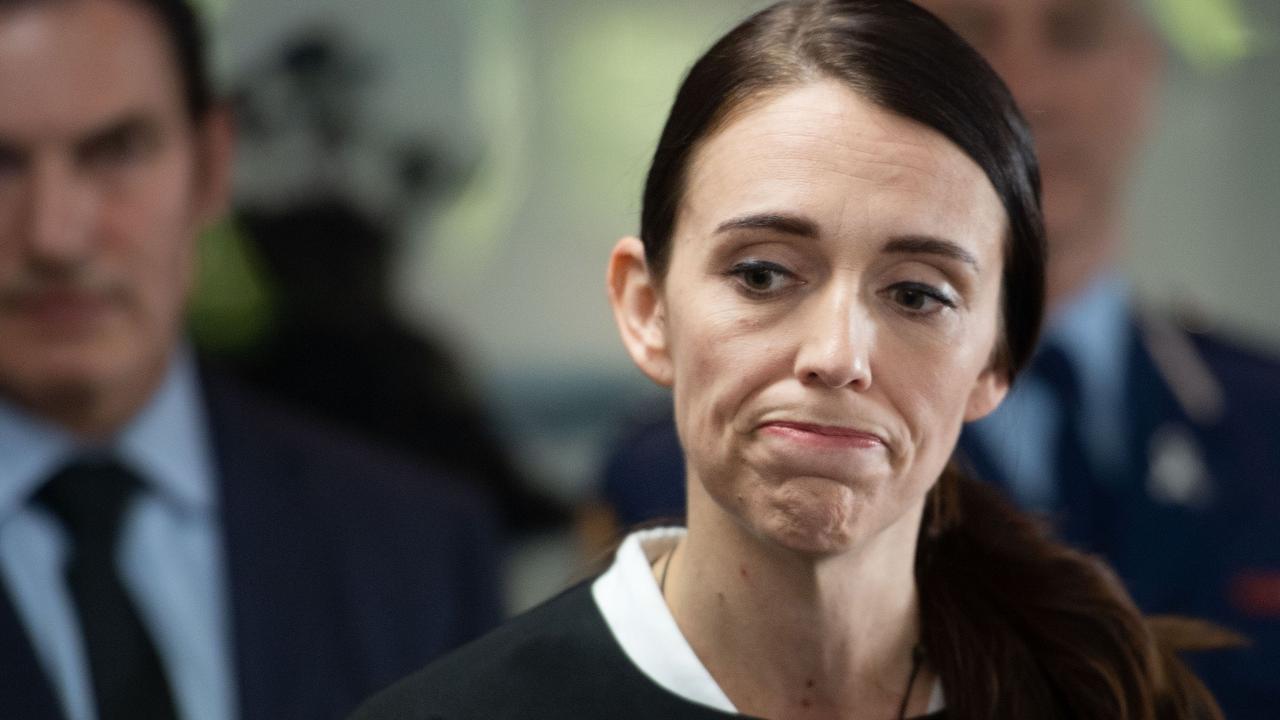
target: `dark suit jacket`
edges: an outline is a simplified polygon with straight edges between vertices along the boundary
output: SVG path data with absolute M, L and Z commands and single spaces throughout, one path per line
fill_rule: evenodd
M 487 503 L 471 491 L 398 456 L 312 424 L 260 402 L 226 380 L 213 377 L 204 388 L 221 484 L 222 519 L 230 592 L 233 661 L 241 720 L 341 718 L 365 697 L 440 654 L 489 629 L 500 618 L 497 539 Z M 60 709 L 6 593 L 0 589 L 0 718 L 60 718 Z

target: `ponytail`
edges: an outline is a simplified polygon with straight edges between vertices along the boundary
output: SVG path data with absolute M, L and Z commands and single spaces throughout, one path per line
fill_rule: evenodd
M 1106 564 L 1051 539 L 1043 525 L 1018 511 L 993 488 L 949 467 L 931 492 L 922 524 L 916 567 L 922 618 L 922 641 L 928 660 L 944 685 L 949 716 L 967 718 L 1109 718 L 1119 720 L 1220 720 L 1222 715 L 1210 693 L 1176 655 L 1178 650 L 1229 645 L 1236 638 L 1207 624 L 1177 619 L 1145 619 Z

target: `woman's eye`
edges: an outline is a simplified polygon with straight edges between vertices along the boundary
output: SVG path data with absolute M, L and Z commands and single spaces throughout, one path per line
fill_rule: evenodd
M 939 311 L 944 307 L 955 308 L 957 303 L 944 292 L 931 286 L 919 283 L 901 283 L 890 288 L 891 297 L 899 306 L 911 312 L 921 314 L 929 314 Z
M 747 261 L 735 265 L 728 274 L 736 278 L 743 289 L 754 295 L 762 295 L 774 293 L 785 289 L 795 283 L 796 279 L 790 271 L 783 267 L 774 263 L 762 261 Z

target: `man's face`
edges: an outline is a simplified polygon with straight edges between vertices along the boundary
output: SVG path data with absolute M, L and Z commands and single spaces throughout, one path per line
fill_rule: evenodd
M 0 13 L 0 392 L 39 411 L 60 400 L 87 403 L 102 393 L 148 394 L 160 376 L 180 332 L 183 310 L 193 273 L 194 239 L 203 223 L 222 208 L 227 147 L 213 121 L 193 123 L 185 108 L 183 88 L 173 51 L 161 25 L 143 6 L 130 0 L 74 0 L 70 2 L 34 3 Z
M 1090 235 L 1101 232 L 1096 223 L 1111 221 L 1117 204 L 1121 202 L 1129 165 L 1143 132 L 1160 56 L 1159 44 L 1137 8 L 1138 0 L 916 0 L 951 25 L 985 56 L 1010 87 L 1034 131 L 1044 179 L 1046 220 L 1052 245 L 1088 242 Z

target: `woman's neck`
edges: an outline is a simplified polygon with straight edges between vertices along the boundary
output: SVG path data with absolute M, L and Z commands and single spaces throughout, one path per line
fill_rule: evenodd
M 717 508 L 702 512 L 690 505 L 690 534 L 667 556 L 655 563 L 655 573 L 664 578 L 664 595 L 684 636 L 739 711 L 760 717 L 853 718 L 896 718 L 913 669 L 913 652 L 920 634 L 913 565 L 918 517 L 905 517 L 858 548 L 837 556 L 816 558 L 778 547 L 752 535 Z M 926 666 L 912 684 L 908 716 L 924 711 L 933 679 Z

